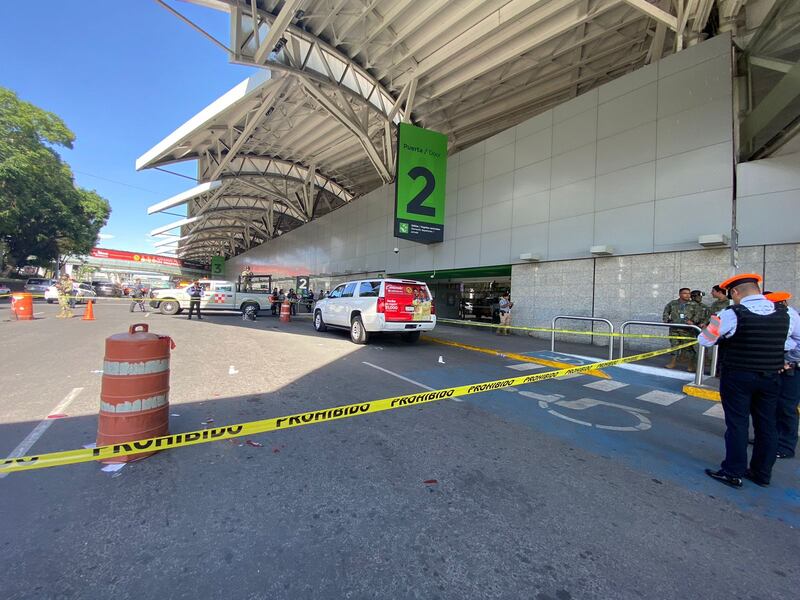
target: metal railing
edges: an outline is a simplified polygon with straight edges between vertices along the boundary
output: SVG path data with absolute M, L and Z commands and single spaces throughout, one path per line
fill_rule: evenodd
M 715 344 L 712 348 L 712 352 L 710 362 L 709 377 L 716 377 L 718 367 L 719 353 L 719 346 Z
M 555 351 L 556 322 L 563 319 L 568 320 L 574 320 L 596 322 L 601 322 L 608 325 L 610 333 L 614 334 L 614 326 L 611 321 L 603 318 L 565 315 L 558 315 L 552 319 L 551 327 L 554 331 L 551 331 L 551 351 Z M 613 336 L 609 336 L 609 354 L 608 359 L 613 360 Z

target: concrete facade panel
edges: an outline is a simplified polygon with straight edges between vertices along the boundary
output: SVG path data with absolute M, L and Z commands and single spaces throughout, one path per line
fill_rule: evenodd
M 553 144 L 552 151 L 553 155 L 558 155 L 578 148 L 595 141 L 597 136 L 597 122 L 598 116 L 596 107 L 588 110 L 568 119 L 554 125 L 553 130 Z
M 517 139 L 515 146 L 515 168 L 519 168 L 545 160 L 551 156 L 553 131 L 550 127 L 523 138 Z
M 539 193 L 526 196 L 517 197 L 513 199 L 512 223 L 514 227 L 545 222 L 549 219 L 549 205 L 550 191 L 539 192 Z
M 657 133 L 657 157 L 660 158 L 702 148 L 708 146 L 731 141 L 733 124 L 731 98 L 728 97 L 659 119 Z
M 598 176 L 596 182 L 596 188 L 595 209 L 600 211 L 649 202 L 653 202 L 655 198 L 655 162 L 653 161 Z
M 731 188 L 733 172 L 732 164 L 731 143 L 723 143 L 664 158 L 657 161 L 656 170 L 656 200 L 725 188 Z
M 505 202 L 489 206 L 483 208 L 482 213 L 482 223 L 481 232 L 485 233 L 501 230 L 510 230 L 512 223 L 512 201 L 510 200 Z
M 488 206 L 506 201 L 511 200 L 513 196 L 513 176 L 509 176 L 508 174 L 504 174 L 485 181 L 484 186 L 484 206 Z
M 656 119 L 657 109 L 657 83 L 653 82 L 600 105 L 599 110 L 599 123 L 597 134 L 600 139 L 611 136 L 652 121 Z
M 625 131 L 616 135 L 599 140 L 597 144 L 597 174 L 600 175 L 616 171 L 647 162 L 655 161 L 656 155 L 656 123 L 653 121 Z
M 594 215 L 588 214 L 560 220 L 553 220 L 549 221 L 548 242 L 548 260 L 580 256 L 585 256 L 589 254 L 589 249 L 593 242 Z
M 551 161 L 548 159 L 519 169 L 514 172 L 514 198 L 530 195 L 550 189 Z
M 655 233 L 654 238 L 655 250 L 663 249 L 696 248 L 698 237 L 705 234 L 722 233 L 726 235 L 730 228 L 730 220 L 724 217 L 730 214 L 731 201 L 731 189 L 723 189 L 660 200 L 655 203 Z
M 640 252 L 642 248 L 649 248 L 652 252 L 654 233 L 654 203 L 648 202 L 595 213 L 594 232 L 594 245 L 607 245 L 613 247 L 615 253 L 628 253 Z
M 484 177 L 490 179 L 502 174 L 512 172 L 515 166 L 515 145 L 513 141 L 510 144 L 487 153 L 485 158 Z
M 595 176 L 596 156 L 597 144 L 593 142 L 579 148 L 552 158 L 552 168 L 551 185 L 554 189 L 580 180 Z
M 555 220 L 594 212 L 595 208 L 595 178 L 589 178 L 558 188 L 552 189 L 550 195 L 550 219 Z

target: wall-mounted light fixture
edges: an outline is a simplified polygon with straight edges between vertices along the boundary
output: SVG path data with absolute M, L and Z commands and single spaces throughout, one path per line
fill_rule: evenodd
M 707 247 L 721 247 L 729 245 L 729 239 L 727 235 L 723 234 L 706 234 L 704 235 L 700 235 L 698 239 L 698 243 L 702 246 Z
M 608 256 L 613 255 L 613 250 L 614 250 L 612 246 L 602 245 L 597 245 L 590 248 L 590 253 L 594 256 Z

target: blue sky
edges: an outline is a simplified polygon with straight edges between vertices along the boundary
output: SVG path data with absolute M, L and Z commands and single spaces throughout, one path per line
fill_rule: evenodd
M 252 69 L 228 63 L 225 52 L 151 0 L 48 0 L 36 3 L 0 1 L 0 85 L 12 89 L 21 98 L 59 115 L 76 135 L 75 149 L 60 152 L 73 169 L 78 185 L 95 190 L 111 202 L 112 216 L 102 235 L 111 237 L 100 240 L 103 247 L 143 252 L 155 252 L 147 236 L 151 229 L 179 218 L 167 215 L 146 216 L 147 206 L 193 186 L 193 181 L 154 170 L 135 172 L 135 159 L 212 101 L 252 73 Z M 168 2 L 227 45 L 229 39 L 227 14 L 173 0 Z M 194 162 L 172 165 L 170 169 L 193 177 L 197 170 Z

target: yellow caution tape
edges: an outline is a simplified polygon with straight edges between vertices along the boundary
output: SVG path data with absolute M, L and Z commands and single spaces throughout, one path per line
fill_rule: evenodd
M 502 328 L 516 330 L 541 332 L 570 334 L 592 336 L 618 337 L 642 339 L 665 339 L 688 340 L 695 340 L 695 337 L 685 336 L 664 336 L 652 334 L 633 334 L 614 332 L 615 333 L 600 331 L 582 331 L 559 329 L 536 327 L 530 327 L 496 324 L 491 324 L 443 318 L 438 318 L 436 323 L 443 323 L 481 327 Z
M 0 473 L 46 468 L 120 457 L 229 439 L 348 418 L 459 397 L 552 379 L 567 375 L 595 370 L 620 364 L 642 360 L 686 348 L 697 342 L 693 341 L 671 348 L 658 350 L 632 356 L 541 373 L 398 396 L 274 418 L 176 434 L 87 449 L 81 449 L 15 458 L 9 458 L 0 462 Z

